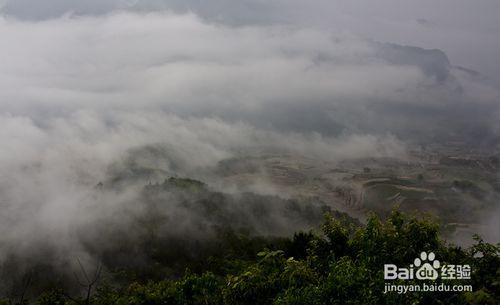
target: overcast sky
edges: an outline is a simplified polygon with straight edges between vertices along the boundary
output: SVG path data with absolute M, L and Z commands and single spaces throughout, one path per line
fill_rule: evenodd
M 500 133 L 500 126 L 497 122 L 500 75 L 500 43 L 497 13 L 500 8 L 499 1 L 431 0 L 408 1 L 394 0 L 367 1 L 285 0 L 181 0 L 3 0 L 0 21 L 0 106 L 3 113 L 27 116 L 41 126 L 49 124 L 41 121 L 89 109 L 101 114 L 118 109 L 164 111 L 181 116 L 216 117 L 230 123 L 242 121 L 251 125 L 288 132 L 317 132 L 329 136 L 344 133 L 389 133 L 406 138 L 410 135 L 428 138 L 428 133 L 463 136 L 480 133 L 485 143 Z
M 495 79 L 498 84 L 500 77 L 500 19 L 498 15 L 500 11 L 500 0 L 385 0 L 371 1 L 349 0 L 310 0 L 306 1 L 292 0 L 214 0 L 210 1 L 190 0 L 12 0 L 0 0 L 3 5 L 2 13 L 7 16 L 29 20 L 40 20 L 58 17 L 67 13 L 82 15 L 91 14 L 104 14 L 117 10 L 139 10 L 146 11 L 173 10 L 179 12 L 191 11 L 208 20 L 234 25 L 254 24 L 285 23 L 300 26 L 313 26 L 350 32 L 382 42 L 390 42 L 427 48 L 437 48 L 446 52 L 453 64 L 476 70 Z

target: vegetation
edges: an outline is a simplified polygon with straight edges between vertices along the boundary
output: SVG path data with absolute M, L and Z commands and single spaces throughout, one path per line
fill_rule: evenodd
M 34 298 L 33 302 L 38 305 L 115 304 L 151 305 L 162 304 L 274 304 L 278 305 L 311 304 L 499 304 L 499 246 L 486 243 L 477 236 L 475 245 L 468 249 L 446 244 L 439 237 L 439 225 L 427 218 L 409 216 L 398 211 L 394 211 L 384 222 L 375 216 L 371 216 L 366 225 L 360 227 L 345 217 L 334 218 L 328 213 L 320 231 L 296 233 L 292 238 L 272 238 L 252 237 L 233 232 L 221 236 L 218 244 L 223 250 L 206 259 L 202 265 L 196 265 L 194 272 L 188 267 L 181 277 L 160 280 L 132 279 L 126 284 L 117 284 L 103 277 L 98 283 L 98 287 L 89 294 L 82 291 L 82 297 L 71 297 L 60 288 L 53 288 Z M 407 267 L 422 251 L 433 251 L 441 263 L 470 264 L 472 271 L 471 280 L 436 280 L 449 284 L 473 285 L 473 292 L 427 292 L 399 294 L 395 292 L 384 293 L 383 265 L 389 263 Z M 404 284 L 419 283 L 415 280 L 407 280 Z M 5 301 L 1 304 L 15 304 Z

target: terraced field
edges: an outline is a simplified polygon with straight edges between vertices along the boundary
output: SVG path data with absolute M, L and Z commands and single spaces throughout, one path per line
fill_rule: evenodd
M 397 205 L 402 211 L 433 214 L 446 224 L 455 223 L 461 226 L 450 226 L 465 233 L 469 227 L 480 228 L 485 214 L 492 210 L 498 210 L 500 194 L 498 188 L 499 182 L 495 170 L 486 169 L 482 162 L 470 162 L 454 164 L 440 163 L 438 158 L 415 158 L 411 160 L 371 159 L 351 160 L 338 163 L 320 162 L 297 156 L 270 155 L 231 161 L 220 165 L 219 172 L 226 184 L 231 184 L 244 189 L 259 190 L 259 186 L 264 180 L 268 187 L 265 191 L 284 197 L 301 197 L 316 198 L 324 202 L 332 208 L 347 213 L 363 222 L 369 212 L 374 212 L 382 216 L 386 215 Z

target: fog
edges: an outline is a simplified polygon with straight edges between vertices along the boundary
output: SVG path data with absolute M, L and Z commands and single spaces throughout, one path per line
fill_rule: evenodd
M 454 64 L 478 71 L 492 78 L 496 83 L 500 85 L 499 63 L 499 53 L 500 43 L 496 37 L 500 27 L 496 12 L 500 9 L 498 1 L 490 0 L 469 1 L 465 0 L 416 1 L 380 0 L 382 1 L 314 0 L 305 2 L 296 0 L 273 0 L 269 1 L 251 0 L 182 1 L 174 0 L 86 0 L 49 0 L 41 2 L 36 0 L 2 0 L 0 4 L 0 10 L 7 16 L 29 20 L 44 20 L 61 16 L 65 14 L 84 15 L 102 15 L 118 10 L 146 12 L 169 10 L 179 13 L 192 12 L 207 21 L 236 26 L 247 25 L 284 24 L 302 27 L 316 27 L 339 30 L 379 41 L 390 42 L 406 45 L 414 45 L 430 49 L 437 48 L 446 52 Z
M 230 5 L 218 15 L 207 8 L 172 2 L 166 6 L 159 2 L 100 1 L 78 2 L 52 1 L 53 5 L 37 3 L 35 9 L 30 1 L 6 1 L 3 6 L 4 17 L 0 17 L 0 211 L 0 263 L 4 263 L 11 254 L 27 253 L 48 241 L 57 241 L 53 246 L 66 263 L 76 256 L 91 256 L 80 243 L 80 230 L 106 217 L 126 228 L 144 210 L 130 203 L 137 199 L 148 179 L 132 181 L 120 191 L 110 187 L 95 198 L 98 182 L 106 183 L 127 171 L 131 160 L 140 167 L 158 170 L 160 177 L 181 176 L 205 180 L 216 179 L 212 172 L 221 161 L 235 157 L 268 153 L 296 155 L 332 163 L 359 158 L 388 157 L 407 161 L 409 149 L 418 149 L 421 144 L 460 139 L 472 147 L 497 148 L 500 133 L 498 100 L 500 92 L 492 79 L 453 62 L 444 51 L 422 44 L 415 46 L 394 43 L 385 36 L 367 37 L 367 32 L 347 31 L 320 23 L 314 23 L 310 16 L 296 16 L 290 12 L 304 6 L 295 2 L 285 9 L 284 20 L 276 20 L 277 12 L 240 16 L 241 9 Z M 271 227 L 259 233 L 282 234 L 284 229 Z M 434 21 L 421 20 L 414 26 L 433 27 Z M 259 12 L 270 5 L 257 2 L 251 5 Z M 271 217 L 279 222 L 281 211 L 274 211 Z M 485 66 L 480 62 L 471 61 L 473 68 Z M 190 219 L 183 211 L 178 219 Z M 167 215 L 177 215 L 172 206 Z M 140 153 L 154 147 L 154 153 Z M 187 225 L 183 234 L 195 227 Z
M 196 16 L 167 13 L 136 14 L 121 13 L 97 17 L 68 17 L 38 22 L 25 22 L 8 19 L 2 19 L 2 60 L 1 88 L 2 110 L 13 115 L 26 115 L 40 125 L 54 117 L 66 116 L 78 109 L 97 109 L 101 113 L 122 109 L 159 110 L 181 116 L 218 117 L 231 122 L 241 121 L 264 128 L 332 134 L 370 131 L 427 136 L 430 130 L 439 135 L 441 127 L 433 126 L 437 121 L 446 120 L 452 124 L 465 125 L 468 130 L 476 128 L 486 129 L 484 141 L 496 136 L 496 127 L 498 89 L 466 69 L 454 69 L 444 52 L 370 41 L 353 35 L 315 29 L 275 26 L 231 27 L 206 23 Z M 419 117 L 414 127 L 407 119 L 408 112 Z M 462 119 L 465 112 L 472 124 Z

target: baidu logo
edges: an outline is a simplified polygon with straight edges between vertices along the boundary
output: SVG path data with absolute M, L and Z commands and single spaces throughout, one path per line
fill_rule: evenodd
M 410 264 L 408 268 L 399 267 L 394 264 L 384 264 L 384 280 L 411 280 L 415 279 L 422 280 L 435 280 L 439 278 L 444 279 L 470 279 L 471 269 L 469 265 L 454 265 L 448 264 L 442 265 L 439 260 L 437 260 L 434 252 L 424 252 L 420 252 L 420 256 L 414 259 L 413 264 Z
M 419 258 L 414 259 L 414 266 L 419 269 L 416 270 L 416 278 L 420 280 L 434 280 L 438 278 L 439 274 L 438 270 L 440 266 L 440 262 L 435 259 L 435 254 L 432 252 L 427 253 L 422 251 Z
M 437 279 L 444 280 L 460 279 L 467 280 L 471 279 L 471 269 L 470 265 L 464 265 L 444 264 L 436 259 L 435 252 L 427 252 L 423 251 L 418 257 L 414 259 L 412 264 L 405 268 L 396 266 L 395 264 L 384 264 L 384 278 L 386 281 L 384 287 L 384 293 L 395 292 L 402 294 L 409 292 L 430 291 L 472 291 L 472 285 L 454 285 L 448 284 L 444 281 L 436 281 Z M 407 284 L 403 284 L 398 280 L 415 280 L 413 279 L 426 281 L 421 283 L 417 283 L 413 281 Z M 394 279 L 398 281 L 393 282 Z

